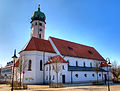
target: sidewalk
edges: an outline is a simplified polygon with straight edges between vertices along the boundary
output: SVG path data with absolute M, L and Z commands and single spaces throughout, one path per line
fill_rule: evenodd
M 49 88 L 49 86 L 47 85 L 28 85 L 28 89 L 26 90 L 14 90 L 17 91 L 107 91 L 107 85 L 104 85 L 100 86 L 102 85 L 97 86 L 93 86 L 93 85 L 88 86 L 84 85 L 82 86 L 79 84 L 70 84 L 72 85 L 68 84 L 65 84 L 64 87 L 60 88 Z M 11 91 L 11 87 L 9 85 L 1 84 L 0 85 L 0 91 Z M 110 86 L 110 91 L 120 91 L 120 84 L 114 84 Z

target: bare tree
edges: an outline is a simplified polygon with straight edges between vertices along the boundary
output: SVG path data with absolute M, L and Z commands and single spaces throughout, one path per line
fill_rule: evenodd
M 114 79 L 112 80 L 117 81 L 119 80 L 120 72 L 120 68 L 117 64 L 117 61 L 115 61 L 112 63 L 112 67 L 111 71 L 113 75 L 113 77 Z
M 20 78 L 20 86 L 22 86 L 22 84 L 24 84 L 24 73 L 25 73 L 25 70 L 27 65 L 27 61 L 25 60 L 23 61 L 23 56 L 20 57 L 20 59 L 19 59 L 19 66 L 17 70 L 18 70 L 19 73 L 19 78 Z M 22 78 L 22 75 L 23 75 L 23 78 Z M 23 79 L 23 80 L 22 80 Z
M 60 58 L 58 55 L 57 57 L 53 59 L 53 60 L 55 64 L 54 72 L 55 71 L 56 72 L 57 82 L 57 88 L 58 86 L 58 75 L 61 69 L 61 64 L 60 60 L 59 62 Z

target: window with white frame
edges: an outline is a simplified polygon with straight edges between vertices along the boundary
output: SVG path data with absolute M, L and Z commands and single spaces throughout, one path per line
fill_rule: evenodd
M 53 64 L 52 69 L 53 71 L 55 69 Z
M 87 77 L 87 74 L 84 74 L 85 77 Z
M 98 75 L 101 76 L 101 74 Z
M 64 65 L 62 65 L 62 69 L 65 70 Z
M 78 61 L 76 61 L 76 66 L 78 66 Z
M 40 60 L 40 70 L 42 70 L 42 60 Z
M 28 71 L 31 71 L 31 66 L 32 62 L 33 61 L 29 60 L 28 65 Z
M 49 66 L 49 70 L 51 70 L 51 66 Z
M 48 80 L 48 76 L 46 76 L 46 80 Z
M 52 80 L 56 79 L 55 78 L 54 74 Z
M 83 66 L 85 67 L 85 62 L 83 62 Z
M 93 77 L 96 75 L 92 74 Z
M 92 62 L 90 62 L 90 67 L 92 67 Z
M 78 79 L 78 74 L 76 74 L 75 75 Z

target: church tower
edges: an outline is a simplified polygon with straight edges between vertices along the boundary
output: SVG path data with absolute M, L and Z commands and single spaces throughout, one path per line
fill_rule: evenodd
M 34 12 L 31 18 L 31 37 L 36 37 L 42 39 L 46 38 L 45 37 L 45 24 L 46 24 L 45 20 L 46 18 L 44 13 L 40 11 L 40 3 L 38 6 L 38 10 Z

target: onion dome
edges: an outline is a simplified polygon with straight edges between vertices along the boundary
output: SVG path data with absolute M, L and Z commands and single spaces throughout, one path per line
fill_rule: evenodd
M 33 21 L 35 20 L 39 20 L 42 21 L 46 23 L 45 20 L 46 18 L 44 13 L 40 11 L 40 4 L 39 4 L 37 12 L 36 10 L 31 17 L 31 21 L 32 19 L 31 23 Z

